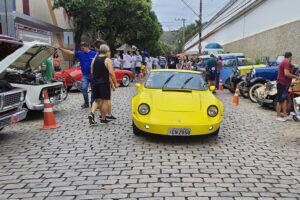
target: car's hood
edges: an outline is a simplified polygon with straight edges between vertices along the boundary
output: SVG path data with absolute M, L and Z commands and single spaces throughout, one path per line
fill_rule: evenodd
M 7 68 L 11 68 L 17 70 L 23 70 L 23 71 L 31 69 L 31 70 L 35 70 L 36 69 L 41 65 L 44 60 L 48 58 L 55 53 L 56 49 L 50 45 L 45 43 L 37 42 L 26 42 L 22 47 L 18 49 L 13 53 L 9 55 L 4 59 L 0 62 L 0 73 L 3 73 Z
M 150 93 L 150 94 L 154 107 L 160 111 L 167 111 L 174 112 L 172 111 L 181 112 L 191 112 L 198 111 L 200 110 L 201 102 L 200 98 L 201 98 L 198 92 L 188 92 L 168 91 L 156 90 Z

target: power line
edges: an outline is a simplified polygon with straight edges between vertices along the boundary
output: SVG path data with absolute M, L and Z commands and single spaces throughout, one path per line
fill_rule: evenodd
M 198 18 L 199 16 L 199 14 L 188 4 L 185 0 L 180 0 L 195 14 Z

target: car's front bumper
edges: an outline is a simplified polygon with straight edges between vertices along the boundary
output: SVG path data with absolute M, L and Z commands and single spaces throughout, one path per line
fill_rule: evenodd
M 160 124 L 146 123 L 142 121 L 140 121 L 136 118 L 133 115 L 133 122 L 136 127 L 143 132 L 148 133 L 160 135 L 169 135 L 169 129 L 172 128 L 187 128 L 191 130 L 191 132 L 190 136 L 205 135 L 212 134 L 219 130 L 222 121 L 222 117 L 217 123 L 207 124 L 196 124 L 198 125 L 192 124 L 187 124 L 183 125 L 175 124 Z
M 58 105 L 64 101 L 62 98 L 58 97 L 52 97 L 51 96 L 50 101 L 52 105 L 53 106 Z M 38 104 L 32 105 L 32 109 L 35 110 L 43 110 L 44 106 L 43 101 L 40 102 L 42 103 Z
M 10 114 L 5 115 L 7 116 L 0 117 L 0 128 L 2 128 L 11 124 L 16 123 L 25 119 L 27 115 L 27 109 L 23 108 L 22 109 L 17 111 L 17 112 Z

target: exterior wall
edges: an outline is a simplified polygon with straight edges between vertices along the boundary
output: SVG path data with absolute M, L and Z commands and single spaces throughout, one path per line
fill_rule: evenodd
M 265 32 L 269 33 L 273 33 L 273 29 L 277 30 L 278 35 L 283 35 L 287 33 L 290 35 L 289 31 L 282 27 L 288 24 L 291 26 L 296 26 L 297 23 L 291 23 L 300 20 L 300 14 L 299 10 L 300 4 L 300 0 L 288 0 L 290 1 L 274 0 L 257 1 L 247 0 L 237 0 L 226 10 L 218 15 L 207 27 L 205 27 L 202 33 L 203 37 L 203 41 L 202 46 L 204 47 L 207 43 L 216 42 L 226 47 L 227 51 L 233 49 L 239 52 L 243 52 L 245 47 L 240 49 L 236 46 L 245 46 L 244 43 L 238 44 L 242 41 L 254 41 L 252 38 L 257 36 L 264 35 Z M 255 52 L 251 53 L 250 49 L 257 51 L 257 45 L 268 46 L 277 46 L 274 44 L 270 44 L 270 40 L 277 44 L 278 42 L 276 35 L 272 34 L 268 36 L 268 41 L 263 40 L 259 42 L 263 44 L 256 44 L 256 42 L 251 43 L 247 43 L 248 48 L 246 53 L 252 55 L 256 54 Z M 198 35 L 195 35 L 191 40 L 186 43 L 185 48 L 188 51 L 192 51 L 197 49 L 196 43 L 199 39 Z M 289 40 L 296 40 L 293 42 L 288 42 L 286 43 L 296 44 L 300 37 L 293 37 Z M 275 52 L 267 56 L 274 56 Z M 300 51 L 295 51 L 294 53 L 300 53 Z M 231 47 L 234 43 L 235 48 Z M 290 27 L 296 29 L 297 27 Z M 295 33 L 294 34 L 298 35 L 295 30 Z M 277 27 L 281 27 L 278 30 Z M 285 49 L 282 48 L 281 51 Z M 282 52 L 275 53 L 278 54 Z
M 255 35 L 230 43 L 224 45 L 224 50 L 227 52 L 243 52 L 247 57 L 256 58 L 262 58 L 267 57 L 274 58 L 279 55 L 283 55 L 287 51 L 291 51 L 293 54 L 293 58 L 295 63 L 300 63 L 300 20 L 287 24 Z

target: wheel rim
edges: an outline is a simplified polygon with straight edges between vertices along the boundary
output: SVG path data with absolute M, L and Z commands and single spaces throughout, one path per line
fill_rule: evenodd
M 80 81 L 76 81 L 74 84 L 76 88 L 80 91 L 82 91 L 82 82 Z
M 257 103 L 258 96 L 256 90 L 264 85 L 261 84 L 260 84 L 253 86 L 251 89 L 251 91 L 249 91 L 249 95 L 252 101 L 256 103 Z
M 123 86 L 128 86 L 130 83 L 130 78 L 126 75 L 125 74 L 122 78 L 122 82 Z
M 64 101 L 67 97 L 68 95 L 68 94 L 67 90 L 64 88 L 62 90 L 62 96 L 61 96 Z

